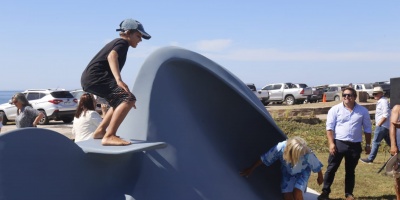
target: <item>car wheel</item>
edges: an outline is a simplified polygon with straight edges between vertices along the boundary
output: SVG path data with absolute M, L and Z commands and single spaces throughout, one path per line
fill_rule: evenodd
M 41 120 L 40 118 L 39 125 L 47 125 L 49 122 L 49 120 L 47 116 L 45 111 L 43 110 L 38 110 L 44 114 L 44 116 Z
M 73 118 L 65 118 L 61 120 L 65 123 L 71 123 L 73 120 Z
M 293 105 L 295 102 L 295 100 L 293 96 L 290 95 L 286 97 L 285 100 L 286 104 L 289 105 Z
M 340 101 L 340 97 L 339 96 L 335 96 L 334 99 L 334 101 Z
M 0 116 L 2 116 L 3 117 L 2 124 L 5 125 L 7 124 L 8 120 L 4 112 L 2 111 L 0 111 Z

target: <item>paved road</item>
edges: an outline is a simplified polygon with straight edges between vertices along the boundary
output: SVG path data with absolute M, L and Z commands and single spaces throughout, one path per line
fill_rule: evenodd
M 68 124 L 66 124 L 61 121 L 50 121 L 49 125 L 39 125 L 38 128 L 42 128 L 52 130 L 61 134 L 71 139 L 72 137 L 72 132 L 71 134 L 72 128 L 72 123 Z M 1 130 L 1 134 L 5 133 L 12 130 L 16 129 L 16 127 L 14 123 L 8 123 L 8 124 L 2 127 Z

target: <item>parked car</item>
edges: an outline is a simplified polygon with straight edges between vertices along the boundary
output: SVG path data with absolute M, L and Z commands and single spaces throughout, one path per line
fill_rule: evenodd
M 81 89 L 74 89 L 76 90 L 71 90 L 70 92 L 74 97 L 75 99 L 76 97 L 78 104 L 81 97 L 85 92 Z M 96 103 L 96 109 L 95 107 L 96 112 L 98 112 L 101 116 L 102 112 L 101 105 L 100 103 Z
M 70 92 L 74 97 L 75 98 L 78 100 L 79 103 L 80 98 L 85 92 L 81 89 L 77 89 L 75 90 L 71 90 Z
M 315 103 L 321 101 L 322 101 L 324 92 L 325 90 L 325 86 L 318 86 L 314 87 L 310 87 L 312 88 L 311 93 L 307 90 L 308 91 L 303 94 L 307 96 L 307 98 L 304 103 Z
M 353 87 L 356 91 L 360 91 L 367 92 L 367 99 L 372 98 L 373 98 L 373 84 L 369 83 L 360 83 L 358 84 L 354 84 Z
M 296 103 L 302 103 L 308 98 L 304 94 L 306 90 L 311 90 L 309 91 L 313 90 L 305 84 L 300 83 L 296 84 L 290 83 L 276 83 L 272 84 L 268 84 L 261 89 L 269 91 L 269 97 L 270 95 L 268 102 L 275 102 L 279 103 L 286 102 L 287 105 L 292 105 Z M 304 87 L 306 88 L 301 88 Z
M 48 124 L 49 120 L 61 120 L 65 123 L 69 123 L 73 121 L 74 116 L 77 106 L 77 100 L 69 91 L 63 90 L 37 89 L 32 89 L 22 92 L 32 106 L 32 107 L 44 113 L 44 117 L 40 120 L 39 124 L 42 125 Z M 13 105 L 11 100 L 7 103 L 0 105 L 0 113 L 3 117 L 3 126 L 9 121 L 15 121 L 17 113 L 17 109 L 15 105 Z
M 264 105 L 268 105 L 269 101 L 268 103 L 269 96 L 269 92 L 265 90 L 258 90 L 258 92 L 254 84 L 252 83 L 248 83 L 246 84 L 251 91 L 253 91 L 253 92 Z
M 328 85 L 328 87 L 326 88 L 324 93 L 326 98 L 326 101 L 340 101 L 341 99 L 342 92 L 344 88 L 348 86 L 349 85 L 341 84 L 331 84 L 333 85 Z

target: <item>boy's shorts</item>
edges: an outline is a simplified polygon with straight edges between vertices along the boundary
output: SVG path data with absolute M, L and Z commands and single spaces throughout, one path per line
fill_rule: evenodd
M 114 109 L 123 102 L 125 102 L 136 101 L 136 97 L 130 92 L 127 92 L 121 88 L 115 83 L 116 84 L 102 85 L 94 85 L 87 88 L 84 88 L 84 91 L 91 93 L 103 98 L 108 102 L 110 106 L 114 108 Z

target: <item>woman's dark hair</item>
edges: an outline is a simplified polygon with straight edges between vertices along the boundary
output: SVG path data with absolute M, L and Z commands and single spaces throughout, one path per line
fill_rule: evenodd
M 12 97 L 12 101 L 14 104 L 14 101 L 18 101 L 23 107 L 28 106 L 32 107 L 32 106 L 29 102 L 26 97 L 23 93 L 17 93 Z M 17 113 L 19 116 L 20 110 L 20 109 L 17 109 Z
M 76 109 L 75 117 L 78 118 L 81 116 L 81 115 L 83 111 L 83 115 L 85 115 L 87 110 L 95 110 L 95 101 L 93 95 L 88 93 L 84 93 L 80 98 L 80 99 L 77 110 Z

